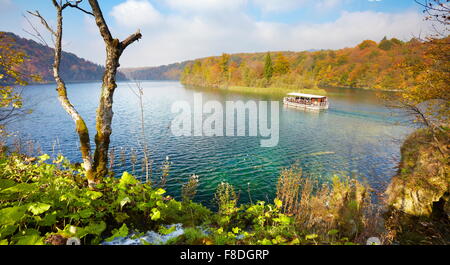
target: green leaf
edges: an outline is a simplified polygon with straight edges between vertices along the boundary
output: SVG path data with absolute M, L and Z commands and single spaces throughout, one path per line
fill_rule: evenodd
M 8 240 L 6 239 L 2 239 L 4 240 L 0 240 L 0 245 L 8 245 Z
M 158 195 L 162 195 L 166 193 L 166 191 L 164 189 L 160 188 L 154 192 L 156 193 L 154 194 Z
M 126 224 L 123 224 L 121 228 L 117 229 L 113 229 L 113 234 L 110 238 L 109 236 L 105 241 L 109 242 L 115 239 L 115 238 L 122 237 L 126 237 L 128 234 L 129 233 L 128 228 Z
M 118 184 L 119 188 L 124 189 L 125 189 L 127 185 L 133 185 L 139 183 L 139 181 L 133 176 L 127 172 L 124 172 L 121 177 Z
M 44 154 L 38 157 L 40 161 L 40 162 L 44 162 L 49 159 L 50 159 L 50 156 L 48 154 Z
M 129 218 L 129 215 L 123 212 L 117 212 L 116 214 L 115 212 L 115 218 L 114 216 L 115 220 L 119 223 L 122 223 L 127 219 Z
M 94 212 L 92 209 L 84 209 L 78 212 L 78 213 L 81 218 L 88 218 L 95 213 Z
M 5 225 L 7 226 L 2 226 L 0 229 L 0 239 L 4 238 L 11 235 L 17 230 L 18 226 L 19 225 Z
M 282 206 L 282 201 L 277 198 L 275 198 L 274 202 L 276 207 L 279 208 L 283 207 Z
M 123 198 L 120 202 L 120 206 L 122 210 L 123 206 L 127 205 L 126 204 L 131 202 L 131 199 L 128 197 Z
M 289 225 L 291 221 L 291 220 L 292 219 L 287 216 L 283 214 L 279 214 L 279 216 L 280 217 L 272 219 L 274 220 L 274 221 L 279 223 L 283 225 Z
M 39 231 L 38 231 L 34 229 L 28 229 L 15 236 L 11 239 L 16 242 L 14 243 L 17 245 L 42 245 L 44 244 L 43 239 L 40 235 Z
M 50 226 L 56 223 L 57 219 L 57 212 L 55 211 L 51 213 L 47 213 L 38 224 L 41 226 Z
M 159 232 L 163 235 L 167 235 L 175 231 L 176 230 L 176 226 L 174 225 L 171 226 L 167 228 L 163 226 L 159 229 Z
M 34 215 L 38 215 L 43 213 L 50 209 L 51 205 L 49 204 L 41 203 L 37 202 L 39 203 L 33 203 L 28 206 L 28 210 L 32 212 Z
M 266 238 L 263 238 L 265 239 L 259 241 L 258 240 L 259 244 L 264 245 L 272 245 L 272 241 Z
M 0 190 L 3 190 L 11 187 L 17 184 L 15 183 L 17 182 L 7 179 L 0 179 Z
M 328 230 L 328 235 L 335 235 L 339 233 L 339 230 L 333 229 L 329 231 Z
M 107 227 L 105 222 L 101 221 L 100 223 L 91 223 L 87 226 L 83 228 L 79 228 L 77 231 L 76 236 L 80 238 L 82 238 L 89 234 L 94 235 L 100 236 L 102 233 L 106 228 Z
M 95 191 L 88 191 L 85 193 L 91 200 L 95 200 L 103 196 L 103 193 Z
M 311 235 L 306 235 L 305 238 L 307 240 L 312 240 L 317 238 L 319 236 L 316 234 L 309 234 Z
M 0 192 L 1 193 L 30 193 L 37 190 L 38 189 L 36 185 L 34 184 L 23 183 L 19 183 L 19 184 L 13 186 L 5 189 Z
M 300 244 L 300 240 L 297 238 L 296 238 L 289 243 L 291 245 L 296 245 Z
M 153 208 L 152 211 L 151 215 L 150 213 L 151 219 L 151 220 L 155 221 L 159 219 L 160 219 L 161 215 L 159 210 L 157 208 Z
M 0 210 L 0 225 L 13 225 L 20 221 L 24 216 L 26 212 L 27 208 L 23 206 L 17 206 L 15 207 L 11 207 L 5 208 Z

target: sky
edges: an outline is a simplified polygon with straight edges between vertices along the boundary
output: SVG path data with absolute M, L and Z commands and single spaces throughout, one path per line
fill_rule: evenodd
M 113 36 L 122 40 L 139 29 L 144 37 L 140 41 L 127 48 L 120 61 L 122 67 L 134 67 L 155 66 L 226 53 L 278 51 L 300 51 L 314 49 L 337 49 L 354 46 L 366 39 L 378 41 L 384 37 L 408 40 L 431 31 L 430 25 L 424 21 L 421 9 L 413 0 L 98 0 Z M 74 9 L 65 9 L 64 17 L 63 49 L 84 58 L 99 64 L 104 64 L 105 59 L 104 44 L 92 17 Z M 33 31 L 24 16 L 27 10 L 37 10 L 53 25 L 55 21 L 55 10 L 50 0 L 0 0 L 0 31 L 10 31 L 27 38 L 34 38 L 25 31 Z M 29 18 L 42 33 L 46 32 L 34 18 Z M 89 10 L 87 0 L 81 5 Z

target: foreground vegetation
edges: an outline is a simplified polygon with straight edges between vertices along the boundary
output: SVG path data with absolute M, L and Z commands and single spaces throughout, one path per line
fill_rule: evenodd
M 303 176 L 301 168 L 295 165 L 280 172 L 274 202 L 262 201 L 246 204 L 239 204 L 239 194 L 229 183 L 222 183 L 218 186 L 214 198 L 218 209 L 214 211 L 194 202 L 199 180 L 194 174 L 182 187 L 181 198 L 177 200 L 166 194 L 161 183 L 145 183 L 125 171 L 118 178 L 106 177 L 94 187 L 88 185 L 83 168 L 78 164 L 72 164 L 62 156 L 52 159 L 47 155 L 32 157 L 4 151 L 0 155 L 0 243 L 13 245 L 48 244 L 65 244 L 69 238 L 80 238 L 82 244 L 106 244 L 116 239 L 130 238 L 139 239 L 141 244 L 259 244 L 288 244 L 293 245 L 316 244 L 365 244 L 370 237 L 377 237 L 382 244 L 450 244 L 450 218 L 448 159 L 448 147 L 444 147 L 444 155 L 435 147 L 436 143 L 430 130 L 423 129 L 412 134 L 402 147 L 402 160 L 398 174 L 393 179 L 387 191 L 387 200 L 372 204 L 374 196 L 370 187 L 363 182 L 345 177 L 334 177 L 330 183 L 320 183 L 315 179 Z M 142 236 L 150 230 L 162 236 L 174 234 L 176 227 L 182 227 L 184 231 L 163 242 L 148 242 Z M 442 133 L 437 136 L 440 142 L 448 145 L 448 133 Z
M 282 171 L 277 188 L 277 199 L 272 203 L 260 201 L 254 204 L 239 205 L 236 193 L 231 185 L 223 182 L 217 189 L 215 200 L 218 205 L 218 211 L 214 212 L 192 201 L 195 195 L 199 179 L 195 175 L 183 186 L 181 202 L 166 195 L 164 190 L 147 183 L 142 183 L 125 171 L 120 178 L 106 178 L 94 188 L 88 186 L 83 176 L 83 170 L 78 166 L 72 164 L 61 156 L 52 161 L 46 154 L 36 158 L 16 154 L 0 155 L 0 244 L 65 244 L 68 238 L 77 237 L 81 239 L 82 244 L 97 244 L 132 234 L 138 235 L 142 232 L 150 230 L 165 234 L 172 232 L 166 225 L 175 224 L 183 224 L 184 234 L 170 240 L 167 244 L 338 244 L 363 243 L 371 233 L 375 232 L 370 214 L 373 213 L 369 198 L 369 189 L 355 180 L 335 178 L 330 186 L 319 186 L 314 180 L 302 178 L 300 169 L 296 166 Z

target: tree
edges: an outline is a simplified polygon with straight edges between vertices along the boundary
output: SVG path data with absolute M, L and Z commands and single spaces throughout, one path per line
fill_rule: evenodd
M 272 78 L 274 70 L 273 65 L 273 63 L 271 57 L 270 52 L 267 52 L 266 56 L 265 57 L 264 72 L 264 76 L 267 81 L 270 81 L 271 77 Z
M 378 47 L 383 50 L 387 51 L 392 49 L 393 43 L 389 40 L 386 39 L 386 37 L 379 43 Z
M 228 82 L 230 78 L 229 63 L 230 65 L 230 55 L 225 53 L 224 52 L 220 58 L 220 59 L 219 63 L 222 75 L 222 78 L 223 82 L 228 83 Z
M 22 99 L 20 90 L 14 89 L 18 86 L 24 86 L 28 84 L 28 80 L 31 76 L 31 80 L 38 81 L 40 77 L 35 75 L 28 76 L 20 71 L 20 67 L 26 59 L 26 54 L 21 51 L 14 49 L 13 44 L 14 40 L 3 32 L 0 32 L 0 135 L 4 134 L 4 126 L 22 115 L 29 111 L 22 109 Z
M 289 71 L 290 66 L 289 62 L 285 56 L 281 53 L 278 53 L 276 59 L 275 57 L 274 65 L 273 70 L 274 68 L 274 74 L 283 75 L 288 73 Z
M 448 4 L 449 0 L 415 0 L 416 3 L 423 7 L 423 11 L 426 15 L 425 20 L 431 21 L 433 25 L 436 32 L 434 37 L 438 36 L 442 36 L 447 37 L 450 23 L 450 7 Z M 443 30 L 439 29 L 439 25 L 444 26 Z
M 222 73 L 226 77 L 229 71 L 229 66 L 230 56 L 229 54 L 223 53 L 220 59 L 220 65 Z
M 79 138 L 84 168 L 89 185 L 93 185 L 101 180 L 108 172 L 108 152 L 112 130 L 111 126 L 112 122 L 113 114 L 112 108 L 114 91 L 117 86 L 116 81 L 117 68 L 119 67 L 119 60 L 123 52 L 128 46 L 142 37 L 139 31 L 131 35 L 122 42 L 112 36 L 98 3 L 96 0 L 88 0 L 92 11 L 88 11 L 78 6 L 83 0 L 71 1 L 61 1 L 51 0 L 56 10 L 57 20 L 57 28 L 55 32 L 38 11 L 29 13 L 39 18 L 41 22 L 51 33 L 55 37 L 54 59 L 53 70 L 55 80 L 57 84 L 58 99 L 65 110 L 72 118 L 75 123 Z M 65 84 L 60 75 L 60 66 L 62 46 L 63 22 L 63 10 L 68 7 L 75 8 L 95 18 L 95 22 L 104 41 L 106 49 L 106 60 L 105 69 L 102 82 L 101 93 L 96 115 L 96 131 L 95 140 L 96 148 L 93 158 L 91 152 L 89 132 L 84 120 L 71 103 L 67 96 L 67 89 Z
M 424 7 L 424 13 L 427 13 L 426 20 L 444 25 L 444 30 L 440 31 L 436 31 L 436 34 L 428 36 L 423 45 L 424 49 L 421 62 L 410 64 L 405 64 L 403 68 L 414 76 L 413 83 L 405 86 L 398 92 L 397 101 L 394 106 L 405 110 L 409 113 L 416 117 L 415 121 L 419 122 L 428 128 L 432 134 L 436 145 L 440 152 L 444 155 L 445 152 L 437 136 L 438 132 L 443 133 L 448 136 L 449 132 L 450 114 L 450 38 L 448 33 L 450 22 L 450 8 L 441 1 L 437 0 L 431 1 L 426 0 L 418 3 Z
M 357 46 L 360 48 L 358 49 L 363 50 L 370 47 L 375 47 L 377 45 L 376 42 L 375 42 L 371 40 L 365 40 Z
M 142 38 L 142 34 L 138 31 L 122 41 L 113 37 L 103 16 L 97 0 L 89 0 L 96 23 L 105 45 L 107 54 L 106 58 L 105 69 L 101 90 L 100 102 L 97 110 L 96 123 L 97 132 L 95 138 L 96 148 L 94 156 L 94 165 L 96 177 L 102 177 L 107 175 L 108 152 L 110 140 L 110 136 L 112 132 L 111 124 L 112 124 L 113 113 L 112 109 L 113 103 L 113 97 L 116 86 L 117 88 L 116 79 L 117 68 L 120 67 L 119 60 L 124 50 L 132 43 Z

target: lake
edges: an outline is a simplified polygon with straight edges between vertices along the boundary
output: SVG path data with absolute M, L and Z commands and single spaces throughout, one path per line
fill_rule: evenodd
M 399 123 L 400 119 L 384 106 L 372 91 L 348 89 L 327 89 L 330 103 L 330 110 L 318 113 L 284 108 L 282 102 L 282 95 L 263 96 L 232 93 L 224 91 L 186 88 L 178 82 L 145 81 L 141 83 L 144 90 L 144 110 L 147 141 L 153 162 L 153 178 L 159 178 L 163 161 L 168 157 L 172 164 L 166 188 L 169 194 L 179 198 L 181 186 L 193 173 L 199 176 L 200 184 L 195 200 L 212 207 L 212 199 L 217 185 L 224 181 L 231 183 L 240 191 L 240 202 L 249 202 L 249 192 L 253 201 L 273 199 L 280 170 L 298 162 L 306 175 L 326 181 L 337 175 L 354 176 L 365 179 L 376 191 L 383 191 L 387 183 L 396 172 L 400 156 L 400 143 L 413 129 Z M 194 93 L 202 93 L 204 103 L 208 100 L 225 101 L 280 100 L 279 141 L 277 146 L 269 148 L 260 147 L 260 139 L 256 137 L 177 137 L 171 134 L 170 125 L 176 114 L 171 112 L 172 103 L 179 100 L 193 101 Z M 24 93 L 25 102 L 34 111 L 9 128 L 20 133 L 22 139 L 33 140 L 42 151 L 54 156 L 61 152 L 73 162 L 80 162 L 79 145 L 73 122 L 58 103 L 54 85 L 37 85 L 26 87 Z M 143 156 L 140 148 L 141 130 L 139 100 L 131 91 L 128 83 L 119 83 L 114 99 L 113 133 L 111 137 L 111 145 L 114 149 L 114 171 L 118 173 L 125 171 L 133 172 L 138 176 L 143 176 L 141 162 L 132 163 L 133 154 L 137 153 L 137 160 L 141 161 Z M 93 141 L 95 132 L 95 116 L 101 83 L 78 83 L 68 85 L 69 97 L 87 122 Z

